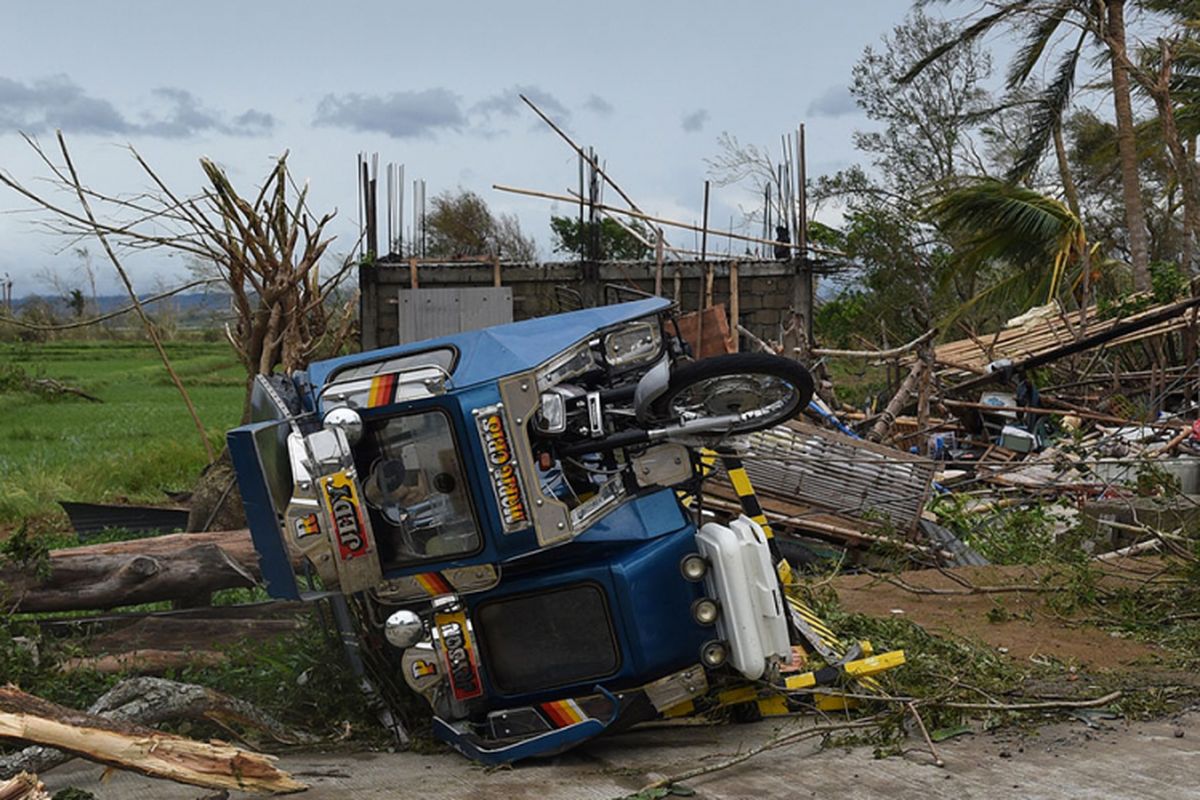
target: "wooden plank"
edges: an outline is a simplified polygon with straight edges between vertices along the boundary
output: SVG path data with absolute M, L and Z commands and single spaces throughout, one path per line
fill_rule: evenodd
M 700 314 L 694 312 L 679 316 L 679 333 L 691 347 L 695 357 L 699 359 L 733 352 L 728 322 L 726 318 L 724 304 L 717 304 L 703 311 L 703 320 L 701 324 Z M 704 337 L 699 342 L 698 337 Z

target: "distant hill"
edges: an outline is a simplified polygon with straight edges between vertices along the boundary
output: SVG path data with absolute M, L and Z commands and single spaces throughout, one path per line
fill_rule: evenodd
M 212 292 L 208 293 L 184 293 L 143 305 L 152 313 L 167 313 L 175 315 L 181 324 L 209 322 L 229 315 L 231 294 Z M 20 314 L 25 307 L 31 304 L 49 304 L 57 316 L 67 319 L 74 315 L 64 298 L 50 295 L 27 295 L 13 300 L 13 314 Z M 129 306 L 130 302 L 127 295 L 103 295 L 96 298 L 94 308 L 89 308 L 87 316 L 102 315 Z

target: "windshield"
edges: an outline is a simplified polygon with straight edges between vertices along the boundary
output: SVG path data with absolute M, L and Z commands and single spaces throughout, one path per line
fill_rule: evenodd
M 355 448 L 356 465 L 362 478 L 363 494 L 385 569 L 422 561 L 441 560 L 474 552 L 481 548 L 481 538 L 471 507 L 466 483 L 448 418 L 444 412 L 433 410 L 367 422 L 362 440 Z

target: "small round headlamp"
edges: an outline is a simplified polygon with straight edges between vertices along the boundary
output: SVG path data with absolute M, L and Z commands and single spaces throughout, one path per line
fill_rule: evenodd
M 720 612 L 718 603 L 714 600 L 710 598 L 699 598 L 692 603 L 691 608 L 691 613 L 695 621 L 701 625 L 711 625 L 716 622 Z
M 723 665 L 728 657 L 728 648 L 724 641 L 712 640 L 703 645 L 700 652 L 700 657 L 702 662 L 705 667 L 714 669 Z
M 680 571 L 685 579 L 692 582 L 698 582 L 702 580 L 707 572 L 708 568 L 708 563 L 701 555 L 692 553 L 683 557 L 680 562 Z

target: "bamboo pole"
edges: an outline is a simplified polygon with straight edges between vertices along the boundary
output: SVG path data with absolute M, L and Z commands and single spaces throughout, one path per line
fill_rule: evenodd
M 729 264 L 729 294 L 730 300 L 729 311 L 731 344 L 734 352 L 740 352 L 740 334 L 739 330 L 740 302 L 739 275 L 739 263 L 735 260 Z
M 605 182 L 617 192 L 634 211 L 640 212 L 640 209 L 628 194 L 604 171 L 596 160 L 590 156 L 577 144 L 533 102 L 523 94 L 519 94 L 520 99 L 524 102 L 561 138 L 583 159 L 587 160 Z
M 1183 423 L 1171 424 L 1134 420 L 1071 408 L 1065 409 L 1057 409 L 1042 407 L 1014 406 L 994 406 L 989 404 L 948 399 L 943 398 L 940 403 L 951 408 L 978 409 L 982 411 L 1028 413 L 1040 415 L 1072 416 L 1118 426 L 1134 425 L 1167 430 L 1178 431 Z
M 95 234 L 113 265 L 126 289 L 136 313 L 139 317 L 177 390 L 180 394 L 202 441 L 205 452 L 210 463 L 216 461 L 216 455 L 208 439 L 206 430 L 190 397 L 179 376 L 174 369 L 168 355 L 155 327 L 149 318 L 133 287 L 130 279 L 109 243 L 107 237 L 97 222 L 70 155 L 61 130 L 57 130 L 56 135 L 77 196 Z
M 663 284 L 664 241 L 661 228 L 656 228 L 655 253 L 655 296 L 662 296 Z
M 926 363 L 922 360 L 918 360 L 911 369 L 909 374 L 901 384 L 897 392 L 889 402 L 880 417 L 866 437 L 869 442 L 880 442 L 886 436 L 896 418 L 907 403 L 908 399 L 917 388 L 922 376 L 926 369 Z
M 499 288 L 502 284 L 500 262 L 498 256 L 493 256 L 491 261 L 493 280 L 493 287 Z
M 625 215 L 646 221 L 701 233 L 705 230 L 700 226 L 666 218 L 598 203 L 595 208 L 602 210 Z M 575 204 L 579 201 L 572 196 L 526 189 L 499 184 L 492 184 L 494 190 L 526 196 Z M 800 249 L 800 245 L 795 243 L 784 243 L 722 230 L 708 230 L 713 236 L 729 238 L 739 241 L 770 245 L 779 245 L 795 250 Z M 809 251 L 841 256 L 845 255 L 837 251 L 809 245 Z
M 414 257 L 409 260 L 410 284 L 410 289 L 419 289 L 418 259 Z
M 813 349 L 812 354 L 820 356 L 830 356 L 884 359 L 894 358 L 915 349 L 934 338 L 937 333 L 937 329 L 931 329 L 907 344 L 897 347 L 884 350 L 870 351 L 843 350 L 824 348 Z

